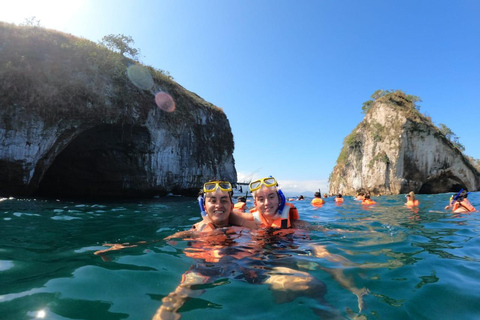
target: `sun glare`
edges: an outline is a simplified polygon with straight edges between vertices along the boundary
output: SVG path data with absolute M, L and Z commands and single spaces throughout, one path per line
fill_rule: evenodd
M 59 0 L 46 0 L 42 1 L 34 0 L 19 0 L 15 1 L 9 1 L 2 4 L 2 10 L 0 10 L 0 21 L 11 23 L 18 25 L 25 23 L 27 19 L 35 17 L 35 21 L 39 22 L 40 26 L 53 29 L 60 30 L 64 29 L 72 18 L 84 5 L 86 1 L 84 0 L 67 1 Z

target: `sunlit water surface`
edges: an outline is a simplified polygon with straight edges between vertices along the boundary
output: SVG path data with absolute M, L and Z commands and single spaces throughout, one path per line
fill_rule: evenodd
M 364 207 L 349 197 L 343 205 L 335 205 L 330 197 L 322 208 L 313 208 L 308 200 L 295 202 L 301 218 L 317 226 L 324 226 L 328 231 L 309 231 L 308 236 L 259 242 L 257 233 L 245 233 L 246 240 L 232 240 L 220 261 L 207 263 L 185 255 L 192 242 L 187 240 L 167 241 L 162 239 L 178 231 L 185 230 L 199 220 L 198 207 L 194 199 L 174 197 L 145 201 L 115 202 L 65 201 L 30 199 L 9 199 L 0 201 L 0 319 L 151 319 L 166 296 L 179 285 L 183 274 L 195 265 L 213 269 L 221 267 L 230 271 L 216 277 L 214 282 L 200 288 L 203 293 L 187 301 L 179 311 L 183 319 L 283 319 L 322 318 L 322 310 L 334 310 L 337 317 L 349 319 L 480 319 L 480 264 L 479 213 L 456 215 L 443 211 L 450 195 L 419 195 L 420 209 L 416 212 L 404 206 L 405 198 L 401 196 L 376 197 L 377 205 Z M 268 273 L 279 266 L 307 273 L 323 286 L 308 288 L 303 292 L 279 292 L 261 278 L 242 276 L 246 270 Z M 103 243 L 133 243 L 146 240 L 144 245 L 107 253 L 104 260 L 93 252 L 106 248 Z M 359 310 L 357 298 L 346 286 L 332 276 L 338 270 L 354 287 L 365 291 L 363 311 Z M 313 245 L 323 246 L 330 254 L 343 259 L 340 263 L 316 256 L 310 252 Z M 473 205 L 480 209 L 480 193 L 471 193 L 469 198 Z M 239 253 L 243 250 L 249 254 L 236 260 L 228 256 L 229 252 Z

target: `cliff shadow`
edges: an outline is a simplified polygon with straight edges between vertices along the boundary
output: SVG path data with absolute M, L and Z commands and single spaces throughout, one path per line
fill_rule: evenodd
M 418 192 L 420 194 L 432 194 L 452 192 L 457 192 L 466 187 L 459 178 L 452 174 L 445 174 L 440 176 L 433 179 L 429 180 L 422 184 Z
M 150 134 L 146 127 L 127 125 L 108 125 L 104 124 L 84 131 L 71 141 L 55 158 L 42 177 L 34 194 L 49 197 L 151 197 L 153 192 L 149 186 L 147 170 L 150 166 L 151 142 Z

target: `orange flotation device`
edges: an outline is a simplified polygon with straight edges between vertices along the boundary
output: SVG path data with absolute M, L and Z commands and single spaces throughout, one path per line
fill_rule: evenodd
M 314 198 L 311 202 L 312 205 L 317 206 L 323 205 L 325 202 L 326 201 L 321 198 Z
M 270 226 L 264 218 L 258 211 L 256 208 L 252 208 L 249 212 L 253 214 L 255 220 L 261 222 L 261 227 L 265 227 L 269 228 L 269 227 L 278 229 L 282 229 L 291 228 L 291 224 L 292 220 L 298 220 L 299 218 L 298 210 L 296 208 L 293 204 L 287 202 L 287 203 L 284 204 L 289 207 L 288 216 L 286 217 L 281 217 L 277 219 L 274 220 Z
M 412 201 L 408 200 L 410 201 L 407 201 L 406 206 L 419 206 L 419 202 L 418 200 Z
M 244 212 L 246 212 L 247 208 L 247 207 L 246 203 L 242 202 L 238 202 L 234 204 L 234 209 L 236 209 L 240 210 Z
M 363 199 L 362 202 L 362 204 L 367 205 L 372 205 L 377 203 L 371 199 Z
M 337 203 L 343 203 L 344 202 L 344 198 L 341 198 L 337 197 L 333 200 Z
M 460 201 L 456 201 L 453 206 L 453 212 L 472 212 L 476 211 L 475 207 L 470 203 L 468 199 L 464 199 Z

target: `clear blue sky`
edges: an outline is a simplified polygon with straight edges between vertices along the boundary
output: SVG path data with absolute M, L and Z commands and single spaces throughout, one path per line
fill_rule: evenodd
M 256 171 L 256 177 L 271 175 L 276 177 L 288 195 L 308 194 L 317 190 L 327 191 L 327 181 L 341 149 L 343 140 L 363 118 L 360 107 L 376 89 L 398 89 L 421 98 L 420 111 L 430 115 L 435 124 L 444 123 L 459 137 L 467 155 L 480 159 L 480 149 L 478 127 L 480 116 L 480 0 L 443 1 L 333 0 L 178 0 L 26 1 L 19 0 L 2 3 L 0 21 L 22 24 L 27 17 L 35 16 L 42 26 L 73 34 L 97 42 L 107 34 L 129 34 L 135 41 L 134 47 L 141 50 L 140 62 L 169 72 L 179 84 L 225 110 L 234 134 L 236 167 L 240 179 Z

